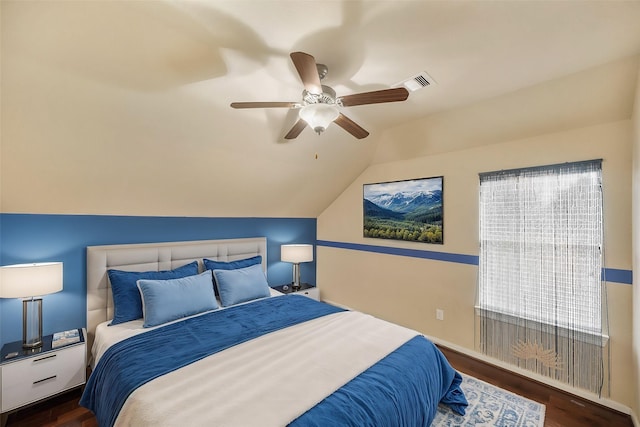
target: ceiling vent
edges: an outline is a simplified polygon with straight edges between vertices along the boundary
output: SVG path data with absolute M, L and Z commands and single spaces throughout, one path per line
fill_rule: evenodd
M 414 92 L 420 89 L 436 84 L 435 80 L 424 71 L 400 83 L 398 86 L 403 86 L 410 91 Z

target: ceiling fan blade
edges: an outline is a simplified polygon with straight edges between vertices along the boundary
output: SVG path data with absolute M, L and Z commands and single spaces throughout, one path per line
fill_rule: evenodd
M 315 58 L 307 53 L 301 52 L 292 52 L 290 56 L 307 91 L 313 94 L 322 94 L 322 89 L 320 79 L 317 68 Z
M 230 104 L 231 107 L 236 109 L 255 108 L 299 108 L 302 104 L 295 102 L 234 102 Z
M 399 88 L 394 88 L 348 95 L 338 98 L 344 107 L 380 103 L 403 101 L 407 99 L 409 95 L 409 93 L 407 89 L 403 87 Z
M 294 139 L 304 130 L 307 125 L 306 121 L 302 120 L 304 119 L 299 119 L 292 128 L 285 136 L 284 139 Z
M 346 131 L 358 139 L 366 138 L 370 134 L 366 130 L 361 127 L 356 123 L 341 113 L 340 113 L 339 117 L 334 121 L 337 125 L 341 127 Z

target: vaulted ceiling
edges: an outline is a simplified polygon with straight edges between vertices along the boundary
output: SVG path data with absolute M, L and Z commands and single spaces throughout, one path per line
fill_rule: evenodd
M 286 1 L 4 1 L 0 3 L 2 31 L 2 176 L 2 212 L 30 212 L 210 216 L 317 216 L 356 177 L 371 164 L 547 132 L 597 121 L 630 118 L 640 50 L 640 1 Z M 329 67 L 326 83 L 341 95 L 392 87 L 425 71 L 436 83 L 412 93 L 405 102 L 343 108 L 343 112 L 371 133 L 360 141 L 333 124 L 320 137 L 307 128 L 293 141 L 282 138 L 297 120 L 297 110 L 277 109 L 233 110 L 228 105 L 235 101 L 300 101 L 302 85 L 288 54 L 304 50 Z M 413 128 L 430 142 L 394 140 L 394 128 Z

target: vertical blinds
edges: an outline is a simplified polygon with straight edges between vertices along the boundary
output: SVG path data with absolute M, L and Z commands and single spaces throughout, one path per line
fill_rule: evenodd
M 602 333 L 602 287 L 601 282 L 603 237 L 601 160 L 480 174 L 480 254 L 478 306 L 485 310 L 583 332 Z

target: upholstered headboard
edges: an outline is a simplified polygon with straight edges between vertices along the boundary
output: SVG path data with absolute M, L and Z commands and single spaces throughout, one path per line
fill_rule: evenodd
M 152 271 L 169 270 L 198 260 L 200 271 L 204 271 L 202 259 L 205 258 L 222 261 L 232 261 L 258 255 L 262 255 L 262 266 L 266 275 L 267 261 L 266 237 L 253 238 L 140 244 L 93 246 L 87 247 L 87 318 L 88 350 L 91 351 L 96 325 L 113 318 L 113 300 L 107 270 L 114 269 L 129 271 Z

